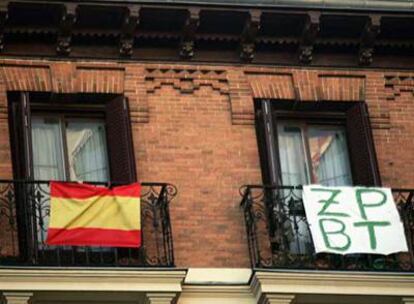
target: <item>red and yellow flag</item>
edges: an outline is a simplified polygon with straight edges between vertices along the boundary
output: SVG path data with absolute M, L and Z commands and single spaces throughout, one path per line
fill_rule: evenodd
M 55 182 L 51 182 L 50 187 L 51 198 L 50 202 L 51 206 L 49 226 L 46 243 L 50 245 L 91 246 L 118 247 L 139 247 L 141 243 L 140 200 L 141 185 L 137 183 L 124 186 L 113 187 L 111 189 L 84 184 Z

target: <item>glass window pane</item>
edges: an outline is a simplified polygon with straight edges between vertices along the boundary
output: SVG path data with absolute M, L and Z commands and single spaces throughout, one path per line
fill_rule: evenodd
M 317 183 L 328 186 L 339 186 L 352 185 L 352 180 L 345 132 L 344 128 L 331 126 L 309 126 L 309 145 L 312 168 L 312 178 L 315 183 Z
M 302 127 L 291 123 L 280 123 L 278 126 L 278 138 L 280 161 L 282 180 L 283 185 L 288 186 L 302 185 L 309 183 L 309 179 L 304 145 Z M 285 233 L 284 236 L 291 253 L 306 253 L 311 252 L 311 240 L 308 226 L 304 215 L 296 213 L 291 207 L 287 198 L 298 199 L 302 196 L 300 190 L 280 190 L 279 196 L 286 198 L 283 205 L 278 205 L 274 211 L 277 215 L 278 220 L 281 221 L 278 225 L 282 225 Z
M 61 125 L 59 120 L 57 119 L 42 117 L 36 117 L 32 117 L 32 123 L 31 127 L 32 131 L 33 166 L 34 174 L 34 178 L 38 180 L 64 180 L 65 178 L 63 155 L 63 148 L 61 137 Z
M 33 161 L 33 171 L 35 180 L 65 180 L 65 169 L 63 157 L 63 149 L 61 124 L 61 120 L 51 117 L 33 116 L 31 122 Z M 49 219 L 48 211 L 49 209 L 49 200 L 46 196 L 41 198 L 33 197 L 33 202 L 36 206 L 35 210 L 36 214 L 37 235 L 39 248 L 43 248 L 46 238 Z M 38 185 L 42 190 L 43 194 L 49 193 L 49 185 Z
M 282 123 L 278 125 L 278 138 L 281 172 L 283 185 L 300 185 L 309 183 L 305 153 L 303 142 L 302 131 L 300 127 L 294 125 Z
M 70 180 L 87 181 L 99 181 L 103 182 L 108 181 L 109 177 L 106 142 L 105 137 L 105 130 L 104 123 L 99 121 L 89 122 L 91 121 L 69 120 L 66 127 L 66 136 L 68 151 L 68 156 L 70 176 Z

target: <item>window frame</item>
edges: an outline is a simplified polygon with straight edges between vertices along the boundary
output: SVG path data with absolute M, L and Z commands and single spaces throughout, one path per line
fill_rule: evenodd
M 315 184 L 319 182 L 314 179 L 314 166 L 312 162 L 312 158 L 311 154 L 310 143 L 309 128 L 314 127 L 322 126 L 326 126 L 339 129 L 340 128 L 345 131 L 346 151 L 348 158 L 348 164 L 351 176 L 351 180 L 353 184 L 350 154 L 346 129 L 346 124 L 344 120 L 334 120 L 330 116 L 325 114 L 327 118 L 326 120 L 322 120 L 323 114 L 322 117 L 319 113 L 315 113 L 315 116 L 304 119 L 298 119 L 294 117 L 285 118 L 285 116 L 281 115 L 277 117 L 278 121 L 274 123 L 276 130 L 276 137 L 279 144 L 279 139 L 278 135 L 279 129 L 279 124 L 290 125 L 300 128 L 301 132 L 302 139 L 302 143 L 305 155 L 306 170 L 306 174 L 311 184 Z M 280 152 L 279 148 L 278 154 L 278 158 L 279 164 L 281 163 Z
M 135 161 L 129 108 L 127 98 L 122 94 L 99 93 L 69 94 L 58 94 L 46 92 L 34 92 L 14 91 L 8 92 L 9 114 L 9 125 L 14 179 L 33 179 L 33 155 L 31 137 L 31 116 L 43 113 L 52 116 L 63 116 L 82 119 L 103 119 L 105 126 L 109 183 L 127 183 L 136 182 L 137 178 Z M 112 154 L 117 153 L 127 159 L 121 164 Z M 122 142 L 122 147 L 112 143 L 115 139 L 116 143 Z M 114 129 L 119 129 L 116 135 L 112 134 Z M 116 122 L 115 125 L 110 128 L 109 124 Z M 14 110 L 17 104 L 21 108 Z M 17 117 L 17 114 L 22 114 L 22 117 Z M 17 130 L 16 125 L 22 130 Z M 122 148 L 124 151 L 116 151 Z M 24 142 L 20 142 L 23 137 Z M 121 134 L 123 136 L 115 136 Z
M 380 186 L 381 182 L 373 139 L 372 135 L 366 103 L 364 102 L 339 102 L 335 101 L 311 102 L 297 102 L 289 100 L 279 100 L 257 99 L 254 101 L 255 111 L 255 121 L 256 131 L 263 183 L 268 185 L 279 186 L 283 185 L 281 176 L 280 159 L 277 128 L 277 121 L 303 121 L 307 123 L 314 123 L 324 125 L 345 125 L 348 154 L 353 185 L 376 186 Z M 367 174 L 370 178 L 361 182 L 357 179 L 360 174 L 356 174 L 357 163 L 361 162 L 355 152 L 355 147 L 351 147 L 355 139 L 351 137 L 351 133 L 355 134 L 355 131 L 350 132 L 351 120 L 351 116 L 354 123 L 362 127 L 363 131 L 359 139 L 363 137 L 364 145 L 363 150 L 369 160 L 365 166 L 370 169 Z
M 36 111 L 46 111 L 52 115 L 59 112 L 76 113 L 77 116 L 90 117 L 101 115 L 105 117 L 107 147 L 110 177 L 108 184 L 122 184 L 136 182 L 136 170 L 129 108 L 127 98 L 120 94 L 60 94 L 44 92 L 7 91 L 9 132 L 14 180 L 28 182 L 33 181 L 33 156 L 31 136 L 31 120 L 32 108 Z M 16 191 L 16 213 L 22 215 L 17 218 L 17 226 L 19 237 L 19 246 L 22 250 L 21 254 L 26 259 L 30 259 L 38 249 L 26 246 L 38 237 L 33 228 L 36 223 L 33 218 L 27 215 L 27 210 L 31 210 L 31 206 L 25 205 L 30 201 L 24 198 L 34 189 L 29 187 L 23 191 Z M 17 182 L 16 189 L 22 189 Z M 113 170 L 114 166 L 117 171 L 114 176 Z
M 49 117 L 55 119 L 59 121 L 60 129 L 60 139 L 62 142 L 62 156 L 64 172 L 64 180 L 68 181 L 72 181 L 70 175 L 69 158 L 67 138 L 67 124 L 69 119 L 72 121 L 83 121 L 90 122 L 94 121 L 103 123 L 105 130 L 105 141 L 106 163 L 108 174 L 109 180 L 111 176 L 110 167 L 109 152 L 108 148 L 105 116 L 103 112 L 93 111 L 89 117 L 86 113 L 77 113 L 71 110 L 67 111 L 64 109 L 60 111 L 56 110 L 56 114 L 37 109 L 36 106 L 31 108 L 31 122 L 34 117 L 45 118 Z M 32 166 L 31 170 L 33 170 L 33 151 L 31 155 L 32 161 Z M 30 127 L 30 131 L 32 131 L 32 124 Z

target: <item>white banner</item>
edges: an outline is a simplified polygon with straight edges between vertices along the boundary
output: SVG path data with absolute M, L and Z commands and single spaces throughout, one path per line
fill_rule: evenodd
M 363 253 L 388 255 L 392 253 L 408 251 L 407 243 L 403 226 L 390 189 L 386 188 L 344 187 L 328 187 L 317 185 L 303 186 L 303 201 L 316 253 L 323 252 L 341 254 Z

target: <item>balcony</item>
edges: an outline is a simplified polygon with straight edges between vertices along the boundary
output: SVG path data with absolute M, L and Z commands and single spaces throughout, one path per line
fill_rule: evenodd
M 409 249 L 409 253 L 400 253 L 386 256 L 382 255 L 354 254 L 350 255 L 322 254 L 315 254 L 310 235 L 309 226 L 307 222 L 302 201 L 302 187 L 250 185 L 240 188 L 242 199 L 241 205 L 244 212 L 250 256 L 252 267 L 259 268 L 288 269 L 346 270 L 359 271 L 381 271 L 404 272 L 414 272 L 414 190 L 391 189 L 403 222 Z
M 175 186 L 165 183 L 142 183 L 141 210 L 142 247 L 136 249 L 132 248 L 114 248 L 58 246 L 49 246 L 45 244 L 50 210 L 49 181 L 28 181 L 0 180 L 0 235 L 0 266 L 37 266 L 110 267 L 174 267 L 173 243 L 169 211 L 169 203 L 175 196 L 177 191 Z M 97 185 L 106 185 L 102 183 L 93 183 Z

